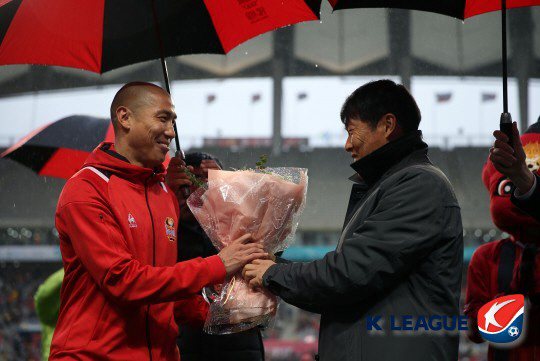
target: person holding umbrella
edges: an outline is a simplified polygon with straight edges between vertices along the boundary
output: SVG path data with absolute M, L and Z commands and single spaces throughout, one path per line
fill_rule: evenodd
M 540 224 L 538 208 L 538 186 L 535 186 L 538 176 L 540 152 L 540 123 L 532 124 L 520 137 L 517 128 L 517 124 L 513 122 L 513 149 L 507 144 L 507 136 L 498 130 L 494 132 L 496 140 L 488 159 L 482 170 L 482 179 L 490 198 L 490 212 L 493 224 L 509 236 L 480 245 L 474 252 L 468 266 L 464 312 L 469 317 L 469 326 L 467 334 L 470 340 L 476 343 L 484 342 L 478 327 L 488 329 L 479 319 L 478 312 L 483 305 L 499 297 L 514 294 L 522 294 L 529 300 L 524 321 L 525 332 L 518 343 L 509 348 L 502 349 L 490 344 L 488 348 L 487 360 L 492 361 L 538 360 L 540 355 L 540 314 L 538 305 L 540 304 L 540 256 L 537 251 L 540 232 Z
M 511 194 L 511 202 L 538 220 L 540 220 L 540 189 L 538 185 L 540 181 L 540 177 L 536 171 L 540 166 L 540 160 L 536 154 L 534 156 L 528 157 L 522 144 L 516 121 L 512 126 L 513 133 L 511 146 L 509 143 L 509 138 L 504 132 L 497 130 L 493 133 L 496 139 L 490 151 L 489 157 L 497 171 L 508 177 L 515 186 L 515 188 Z M 529 137 L 533 134 L 540 133 L 540 116 L 537 122 L 529 127 L 529 128 L 524 136 Z
M 175 133 L 173 127 L 176 115 L 170 95 L 159 87 L 149 83 L 134 82 L 124 85 L 115 96 L 111 106 L 111 117 L 115 130 L 115 143 L 101 143 L 90 155 L 81 170 L 68 180 L 58 202 L 55 221 L 59 236 L 65 275 L 62 286 L 60 311 L 50 350 L 50 360 L 180 360 L 176 343 L 177 327 L 174 319 L 189 322 L 201 322 L 206 313 L 207 305 L 198 293 L 205 286 L 223 282 L 225 276 L 236 272 L 247 262 L 266 255 L 260 246 L 250 243 L 250 235 L 246 234 L 214 256 L 176 263 L 178 205 L 175 194 L 178 186 L 169 187 L 165 183 L 163 162 Z M 187 177 L 182 184 L 189 185 Z

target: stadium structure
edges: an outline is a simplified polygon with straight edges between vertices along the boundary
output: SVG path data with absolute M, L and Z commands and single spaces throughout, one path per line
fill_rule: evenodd
M 273 136 L 264 143 L 237 142 L 233 144 L 208 140 L 200 149 L 219 156 L 227 167 L 253 166 L 261 154 L 269 154 L 268 165 L 304 167 L 309 170 L 309 185 L 307 205 L 301 219 L 294 244 L 285 252 L 285 257 L 295 261 L 306 261 L 320 258 L 335 246 L 340 233 L 350 188 L 348 178 L 352 173 L 349 155 L 340 148 L 316 148 L 305 142 L 289 142 L 281 136 L 283 80 L 294 76 L 396 75 L 408 86 L 412 76 L 499 77 L 501 73 L 500 14 L 485 14 L 463 22 L 434 14 L 402 10 L 374 9 L 331 13 L 325 1 L 320 22 L 306 23 L 284 28 L 249 41 L 225 56 L 209 55 L 193 55 L 167 59 L 171 79 L 222 79 L 234 77 L 272 77 L 273 88 Z M 54 211 L 64 180 L 37 176 L 30 170 L 10 160 L 0 159 L 0 341 L 0 360 L 39 360 L 39 328 L 33 305 L 33 295 L 39 284 L 61 265 L 57 234 L 54 228 Z M 505 236 L 493 226 L 489 213 L 489 197 L 481 181 L 481 171 L 488 154 L 488 148 L 464 146 L 451 149 L 432 148 L 428 156 L 447 174 L 454 187 L 462 209 L 465 244 L 464 260 L 468 261 L 477 245 Z M 158 63 L 151 61 L 126 67 L 99 75 L 68 68 L 21 65 L 0 67 L 0 97 L 7 98 L 41 91 L 120 84 L 136 79 L 160 82 L 161 70 Z M 540 76 L 540 7 L 509 10 L 509 76 L 517 80 L 519 99 L 519 114 L 513 114 L 523 128 L 529 123 L 528 110 L 533 99 L 529 98 L 529 83 Z M 266 331 L 267 354 L 274 360 L 292 361 L 316 351 L 318 317 L 288 306 L 282 306 L 273 328 Z M 470 344 L 463 338 L 460 348 L 460 357 L 479 360 L 485 359 L 485 348 Z

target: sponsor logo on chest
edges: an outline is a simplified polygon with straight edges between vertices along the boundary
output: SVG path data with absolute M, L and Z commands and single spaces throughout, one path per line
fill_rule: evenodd
M 128 216 L 128 220 L 129 228 L 137 228 L 137 224 L 135 219 L 131 213 L 129 213 Z

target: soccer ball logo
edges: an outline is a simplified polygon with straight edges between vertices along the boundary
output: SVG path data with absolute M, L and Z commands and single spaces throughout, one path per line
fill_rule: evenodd
M 515 344 L 516 341 L 522 340 L 525 309 L 524 295 L 516 294 L 497 298 L 487 303 L 478 310 L 478 327 L 481 337 L 493 344 Z
M 517 327 L 513 326 L 508 329 L 508 334 L 512 337 L 517 337 L 519 334 L 519 329 Z

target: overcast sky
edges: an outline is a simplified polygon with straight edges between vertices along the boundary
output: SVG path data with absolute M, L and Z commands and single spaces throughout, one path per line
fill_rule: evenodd
M 272 78 L 244 79 L 178 81 L 173 83 L 172 92 L 179 119 L 179 130 L 182 144 L 186 149 L 195 145 L 202 145 L 202 137 L 270 137 L 272 130 Z M 427 141 L 432 145 L 442 145 L 445 141 L 450 145 L 486 145 L 490 143 L 492 130 L 497 127 L 502 107 L 502 87 L 500 78 L 414 77 L 411 86 L 412 93 L 416 98 L 423 115 L 421 126 Z M 339 117 L 340 108 L 346 96 L 359 86 L 376 78 L 347 76 L 343 77 L 292 77 L 284 80 L 283 121 L 283 137 L 308 137 L 311 146 L 341 146 L 346 139 Z M 107 118 L 111 100 L 120 85 L 97 88 L 86 88 L 44 92 L 0 99 L 0 146 L 4 146 L 43 124 L 74 114 L 83 114 Z M 540 113 L 540 80 L 531 80 L 530 85 L 529 119 L 534 122 Z M 514 120 L 518 121 L 518 110 L 516 81 L 509 79 L 509 108 Z

